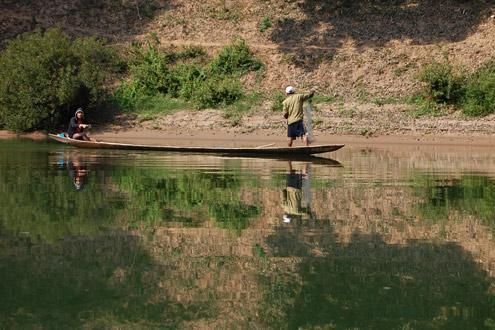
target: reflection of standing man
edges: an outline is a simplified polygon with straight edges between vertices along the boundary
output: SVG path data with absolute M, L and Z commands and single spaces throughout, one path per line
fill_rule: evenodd
M 289 162 L 289 172 L 287 175 L 286 188 L 282 192 L 282 206 L 284 211 L 283 220 L 285 223 L 289 223 L 293 220 L 311 216 L 310 215 L 310 207 L 308 199 L 309 197 L 309 189 L 303 193 L 303 185 L 305 186 L 309 182 L 308 173 L 308 164 L 304 165 L 303 169 L 297 171 L 293 169 L 291 160 Z M 305 200 L 303 206 L 303 196 Z

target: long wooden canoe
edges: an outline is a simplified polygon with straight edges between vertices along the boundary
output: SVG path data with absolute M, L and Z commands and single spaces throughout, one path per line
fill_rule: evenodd
M 309 155 L 318 154 L 335 151 L 343 147 L 343 144 L 314 145 L 308 146 L 282 147 L 267 147 L 263 148 L 251 147 L 198 147 L 176 146 L 143 145 L 139 144 L 129 144 L 109 142 L 101 142 L 77 140 L 53 134 L 48 134 L 49 138 L 59 142 L 80 148 L 107 149 L 136 150 L 162 151 L 173 152 L 202 153 L 229 155 L 275 155 L 279 156 L 304 155 Z

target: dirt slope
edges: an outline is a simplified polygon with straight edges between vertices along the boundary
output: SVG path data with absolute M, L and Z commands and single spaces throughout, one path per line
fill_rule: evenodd
M 73 35 L 99 34 L 117 43 L 124 43 L 156 33 L 165 47 L 171 46 L 200 45 L 212 53 L 238 36 L 244 38 L 255 53 L 266 65 L 266 71 L 259 85 L 249 84 L 270 92 L 280 90 L 289 83 L 303 90 L 316 87 L 320 94 L 336 96 L 343 101 L 321 106 L 317 128 L 337 133 L 366 134 L 372 133 L 385 134 L 410 128 L 418 121 L 406 113 L 408 107 L 391 100 L 411 95 L 420 87 L 415 77 L 420 67 L 434 59 L 447 58 L 471 71 L 488 59 L 495 57 L 495 1 L 427 0 L 366 1 L 282 0 L 213 0 L 197 1 L 175 0 L 168 1 L 132 0 L 112 1 L 75 0 L 23 1 L 2 0 L 0 4 L 0 37 L 3 42 L 19 33 L 36 28 L 57 25 Z M 441 118 L 429 118 L 430 122 L 415 128 L 428 133 L 457 132 L 471 134 L 477 133 L 479 124 L 485 124 L 478 133 L 489 134 L 494 132 L 491 117 L 479 122 L 468 120 L 457 114 L 451 114 Z M 264 105 L 257 110 L 263 118 L 274 115 L 267 113 L 270 105 Z

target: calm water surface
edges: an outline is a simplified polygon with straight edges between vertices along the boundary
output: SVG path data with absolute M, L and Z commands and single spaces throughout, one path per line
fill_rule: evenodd
M 349 146 L 324 158 L 279 160 L 115 151 L 83 151 L 43 142 L 0 141 L 0 328 L 134 328 L 413 329 L 475 329 L 495 327 L 495 243 L 493 237 L 495 226 L 495 153 L 484 149 L 387 146 L 367 148 Z

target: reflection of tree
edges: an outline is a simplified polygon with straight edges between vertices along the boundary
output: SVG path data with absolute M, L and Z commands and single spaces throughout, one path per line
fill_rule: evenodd
M 415 241 L 405 245 L 388 245 L 379 236 L 355 234 L 351 242 L 346 244 L 328 240 L 329 233 L 322 233 L 320 237 L 311 236 L 311 242 L 305 242 L 304 236 L 281 230 L 267 241 L 274 251 L 282 251 L 281 256 L 302 258 L 297 267 L 280 271 L 261 279 L 264 286 L 264 300 L 260 306 L 260 312 L 266 324 L 276 328 L 288 328 L 293 329 L 314 327 L 392 329 L 400 328 L 445 329 L 472 329 L 481 328 L 495 316 L 495 297 L 489 291 L 491 281 L 475 262 L 472 256 L 456 244 L 436 244 L 423 241 Z M 311 254 L 311 248 L 317 246 L 325 256 L 316 257 Z
M 230 229 L 239 232 L 244 229 L 248 227 L 249 221 L 260 213 L 260 207 L 252 205 L 247 205 L 243 203 L 239 202 L 232 202 L 234 203 L 213 204 L 208 207 L 208 211 L 210 215 L 215 221 L 220 228 Z
M 247 204 L 241 200 L 240 189 L 248 183 L 239 175 L 222 171 L 210 173 L 198 171 L 114 165 L 112 159 L 97 153 L 67 151 L 49 154 L 46 150 L 38 150 L 36 145 L 22 145 L 21 153 L 15 147 L 9 152 L 0 153 L 2 160 L 0 174 L 0 199 L 2 203 L 0 210 L 0 222 L 11 232 L 28 232 L 30 236 L 53 241 L 66 235 L 75 234 L 89 235 L 98 232 L 102 226 L 140 226 L 154 224 L 179 223 L 185 226 L 197 226 L 211 215 L 220 227 L 240 230 L 245 228 L 252 217 L 259 213 L 259 207 Z M 74 189 L 74 179 L 82 168 L 85 175 L 85 188 L 81 190 Z
M 67 234 L 83 233 L 87 234 L 97 232 L 100 226 L 107 224 L 115 213 L 108 201 L 104 191 L 90 188 L 79 192 L 75 190 L 72 180 L 68 179 L 65 164 L 72 156 L 62 155 L 57 168 L 50 167 L 47 160 L 48 154 L 44 151 L 23 150 L 22 152 L 8 152 L 4 154 L 8 161 L 4 161 L 0 174 L 0 199 L 2 203 L 0 210 L 0 217 L 5 227 L 14 232 L 22 231 L 30 233 L 32 237 L 38 237 L 48 240 L 53 240 Z M 77 159 L 81 163 L 87 163 L 88 159 L 82 156 Z M 93 187 L 93 181 L 90 177 L 86 183 Z
M 240 189 L 244 184 L 239 175 L 219 172 L 212 173 L 185 171 L 177 171 L 138 169 L 130 169 L 123 172 L 115 171 L 115 181 L 127 197 L 126 217 L 131 221 L 160 222 L 180 222 L 186 225 L 195 225 L 204 220 L 206 214 L 210 215 L 221 228 L 241 230 L 247 227 L 249 220 L 260 212 L 259 207 L 241 202 Z
M 0 328 L 65 328 L 72 329 L 85 327 L 92 328 L 162 328 L 174 328 L 185 321 L 213 316 L 215 306 L 210 303 L 183 303 L 176 301 L 174 297 L 162 295 L 157 296 L 158 281 L 150 280 L 149 273 L 157 272 L 155 266 L 136 236 L 131 236 L 125 233 L 111 233 L 90 239 L 82 237 L 68 239 L 54 245 L 34 244 L 17 238 L 2 236 L 2 249 L 0 253 L 0 310 Z M 162 280 L 168 276 L 162 273 Z
M 495 229 L 495 183 L 491 178 L 480 176 L 463 176 L 459 179 L 443 179 L 440 177 L 426 175 L 416 179 L 416 194 L 424 201 L 418 206 L 425 219 L 438 221 L 447 219 L 449 214 L 454 210 L 462 213 L 471 215 L 479 219 L 487 225 Z
M 278 23 L 274 27 L 271 39 L 279 45 L 282 51 L 292 53 L 295 57 L 295 64 L 303 65 L 312 68 L 318 65 L 323 57 L 331 58 L 337 49 L 350 39 L 359 47 L 380 47 L 392 40 L 400 40 L 409 39 L 415 44 L 429 44 L 444 41 L 459 41 L 467 37 L 471 32 L 490 12 L 492 6 L 489 2 L 479 1 L 467 1 L 449 0 L 445 1 L 425 0 L 416 1 L 398 0 L 393 1 L 377 0 L 366 1 L 360 0 L 342 0 L 338 1 L 316 0 L 307 0 L 294 3 L 292 12 L 302 12 L 303 18 L 288 17 Z

